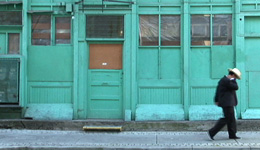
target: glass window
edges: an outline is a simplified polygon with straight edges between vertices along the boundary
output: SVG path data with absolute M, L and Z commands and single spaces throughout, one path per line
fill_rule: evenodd
M 22 12 L 20 11 L 0 11 L 0 25 L 22 25 Z
M 8 52 L 10 54 L 20 54 L 20 34 L 18 33 L 8 33 L 8 43 L 9 41 Z
M 57 17 L 56 20 L 55 24 L 56 28 L 56 35 L 55 33 L 56 40 L 56 44 L 70 44 L 71 42 L 71 17 Z
M 123 38 L 124 36 L 124 17 L 122 16 L 87 16 L 87 38 Z
M 50 45 L 51 43 L 51 15 L 32 15 L 32 45 Z
M 2 59 L 4 58 L 0 59 L 0 103 L 18 103 L 19 97 L 19 59 Z
M 192 15 L 191 24 L 191 44 L 194 45 L 210 45 L 210 15 Z
M 213 18 L 213 45 L 232 45 L 232 15 L 214 15 Z
M 139 41 L 141 46 L 150 46 L 159 45 L 159 16 L 157 15 L 140 15 L 139 32 Z
M 162 16 L 161 17 L 161 45 L 165 46 L 170 45 L 180 45 L 180 16 L 166 15 Z

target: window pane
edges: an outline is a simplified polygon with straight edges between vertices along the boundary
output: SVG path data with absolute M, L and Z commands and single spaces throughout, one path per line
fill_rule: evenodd
M 22 25 L 22 12 L 20 11 L 0 11 L 0 25 Z
M 191 44 L 194 45 L 210 45 L 210 15 L 192 15 L 191 37 Z
M 159 45 L 159 38 L 158 40 L 159 34 L 159 16 L 157 15 L 140 15 L 139 31 L 140 45 L 142 46 L 146 46 Z
M 213 20 L 213 44 L 216 45 L 232 45 L 232 15 L 214 15 Z
M 180 16 L 161 16 L 161 45 L 180 45 Z
M 56 20 L 56 25 L 55 23 L 56 29 L 56 35 L 55 33 L 56 40 L 56 44 L 70 44 L 71 42 L 71 17 L 57 17 Z
M 87 16 L 87 37 L 90 38 L 123 38 L 124 36 L 124 17 L 122 16 Z
M 20 34 L 18 33 L 9 33 L 8 36 L 9 47 L 8 52 L 10 54 L 20 54 Z
M 17 59 L 0 59 L 0 103 L 18 103 L 19 97 L 19 60 Z
M 32 15 L 32 45 L 50 45 L 51 33 L 51 16 L 49 15 Z

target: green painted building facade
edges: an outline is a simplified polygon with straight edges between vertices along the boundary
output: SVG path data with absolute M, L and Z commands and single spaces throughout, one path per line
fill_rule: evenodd
M 260 0 L 102 0 L 24 0 L 20 1 L 8 0 L 0 0 L 0 118 L 10 119 L 15 118 L 31 118 L 37 120 L 121 119 L 126 121 L 169 120 L 215 120 L 222 116 L 222 110 L 214 105 L 213 100 L 217 83 L 220 78 L 227 74 L 227 68 L 238 67 L 242 73 L 242 80 L 238 81 L 240 88 L 237 92 L 239 103 L 236 109 L 237 119 L 260 119 L 260 92 L 259 88 L 260 82 L 260 51 L 259 47 L 260 39 Z

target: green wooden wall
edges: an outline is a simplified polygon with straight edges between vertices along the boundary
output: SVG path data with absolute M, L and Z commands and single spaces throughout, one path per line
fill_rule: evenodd
M 226 69 L 236 67 L 242 71 L 242 80 L 238 81 L 240 88 L 237 92 L 239 103 L 236 109 L 238 119 L 260 119 L 260 113 L 252 112 L 260 112 L 259 91 L 259 56 L 258 45 L 260 38 L 259 22 L 260 18 L 260 0 L 254 0 L 142 0 L 120 0 L 123 2 L 111 2 L 99 0 L 86 0 L 82 1 L 70 0 L 22 0 L 22 4 L 11 4 L 1 0 L 0 11 L 23 10 L 23 25 L 10 27 L 6 26 L 0 26 L 0 35 L 1 47 L 7 47 L 6 32 L 21 32 L 21 55 L 0 55 L 0 58 L 21 58 L 20 69 L 20 87 L 19 105 L 23 107 L 33 107 L 38 104 L 47 109 L 50 104 L 62 106 L 67 105 L 59 111 L 73 112 L 68 114 L 67 118 L 80 119 L 123 119 L 127 121 L 136 119 L 143 120 L 211 120 L 221 116 L 221 111 L 214 105 L 213 100 L 217 83 L 220 78 L 228 73 Z M 46 14 L 54 17 L 71 17 L 71 43 L 63 45 L 55 44 L 55 23 L 53 18 L 51 25 L 51 44 L 47 46 L 31 44 L 32 33 L 31 20 L 34 14 Z M 123 44 L 122 69 L 116 70 L 107 70 L 89 69 L 89 60 L 90 44 Z M 124 16 L 123 38 L 93 38 L 87 37 L 87 16 Z M 232 29 L 232 43 L 228 45 L 214 45 L 214 20 L 217 15 L 231 15 Z M 180 16 L 180 44 L 174 45 L 163 45 L 161 37 L 163 33 L 163 16 Z M 141 16 L 154 16 L 158 18 L 158 29 L 157 33 L 158 44 L 152 45 L 142 45 L 139 39 L 140 31 Z M 195 14 L 209 18 L 209 44 L 203 45 L 192 45 L 192 18 Z M 163 113 L 164 117 L 153 117 L 159 115 Z M 29 116 L 25 108 L 23 112 Z M 168 112 L 168 108 L 173 109 Z

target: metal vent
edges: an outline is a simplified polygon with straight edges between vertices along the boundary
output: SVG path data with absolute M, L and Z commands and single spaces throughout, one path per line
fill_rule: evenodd
M 0 58 L 0 103 L 18 103 L 19 101 L 19 64 L 20 60 L 19 59 L 9 58 Z

